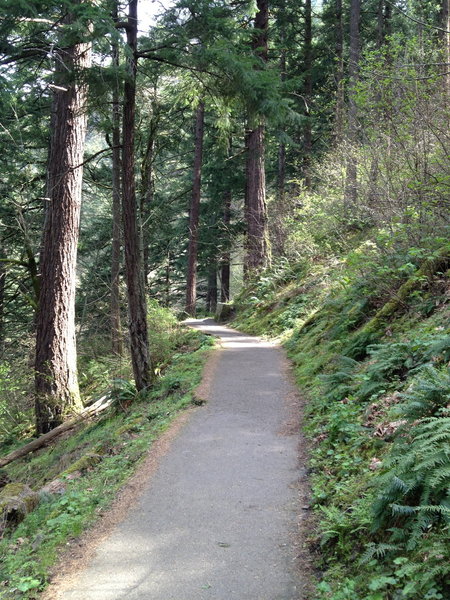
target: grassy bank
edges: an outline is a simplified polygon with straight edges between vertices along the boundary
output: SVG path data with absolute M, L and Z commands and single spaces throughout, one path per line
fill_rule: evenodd
M 449 245 L 414 248 L 400 256 L 378 256 L 363 245 L 340 257 L 280 264 L 245 292 L 236 302 L 238 315 L 234 325 L 253 333 L 281 338 L 292 360 L 298 383 L 309 399 L 306 430 L 313 447 L 309 463 L 313 493 L 313 506 L 319 527 L 309 546 L 317 553 L 318 581 L 316 597 L 322 600 L 444 600 L 450 597 L 450 553 L 449 536 L 450 508 L 450 330 Z

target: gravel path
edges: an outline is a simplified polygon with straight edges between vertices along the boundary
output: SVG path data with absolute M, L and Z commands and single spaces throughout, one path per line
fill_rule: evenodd
M 60 597 L 66 600 L 302 600 L 302 582 L 297 578 L 298 504 L 298 483 L 301 472 L 297 453 L 298 439 L 291 422 L 295 394 L 286 375 L 286 365 L 282 351 L 273 345 L 217 325 L 211 320 L 187 322 L 193 326 L 220 337 L 222 344 L 208 386 L 209 402 L 196 410 L 178 435 L 139 499 L 128 515 L 100 545 L 91 564 L 72 581 L 71 586 Z

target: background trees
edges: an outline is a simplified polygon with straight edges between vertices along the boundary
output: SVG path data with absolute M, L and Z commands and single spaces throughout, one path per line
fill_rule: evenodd
M 345 342 L 346 328 L 357 327 L 392 299 L 396 308 L 406 280 L 416 314 L 433 314 L 433 331 L 443 327 L 434 311 L 449 300 L 445 273 L 429 289 L 425 268 L 442 256 L 448 240 L 450 128 L 448 0 L 323 0 L 257 0 L 178 0 L 162 10 L 159 22 L 139 23 L 139 3 L 58 1 L 15 3 L 0 0 L 0 428 L 3 444 L 17 444 L 31 433 L 34 420 L 42 433 L 111 385 L 130 391 L 131 363 L 141 397 L 150 398 L 152 381 L 166 366 L 168 352 L 160 351 L 150 360 L 148 337 L 154 348 L 160 330 L 147 331 L 147 309 L 159 319 L 156 301 L 171 307 L 180 315 L 213 313 L 218 300 L 227 302 L 247 286 L 251 326 L 261 318 L 261 330 L 270 334 L 301 327 L 309 355 L 297 354 L 308 383 L 326 364 L 338 379 L 348 372 L 333 370 L 340 361 L 353 367 L 363 352 L 380 356 L 375 372 L 384 359 L 368 338 Z M 351 408 L 346 381 L 332 380 L 326 410 L 333 414 L 335 401 L 346 427 Z M 317 323 L 312 316 L 327 290 L 331 294 Z M 392 344 L 392 364 L 409 340 Z M 317 350 L 316 338 L 326 345 L 326 361 Z M 445 352 L 440 350 L 434 360 L 443 370 Z M 418 336 L 428 348 L 430 330 Z M 431 588 L 429 599 L 446 595 Z M 280 297 L 273 291 L 281 282 L 285 286 Z M 430 554 L 422 554 L 417 560 L 425 566 Z M 92 45 L 92 66 L 88 66 L 88 48 Z
M 213 309 L 219 293 L 224 301 L 241 288 L 244 265 L 249 277 L 267 263 L 270 239 L 274 262 L 302 255 L 315 256 L 338 249 L 369 230 L 386 252 L 389 236 L 398 246 L 421 243 L 429 235 L 445 235 L 447 224 L 448 121 L 447 72 L 448 37 L 443 23 L 448 19 L 447 3 L 364 2 L 358 19 L 359 3 L 346 0 L 320 3 L 285 0 L 258 3 L 181 0 L 163 12 L 158 25 L 141 25 L 134 31 L 135 17 L 113 2 L 67 4 L 74 22 L 65 25 L 65 12 L 57 2 L 45 6 L 31 2 L 21 14 L 7 1 L 1 24 L 2 127 L 0 134 L 2 164 L 0 330 L 5 350 L 15 363 L 14 348 L 32 362 L 32 337 L 36 323 L 40 337 L 47 326 L 48 310 L 35 319 L 39 290 L 38 272 L 47 273 L 45 256 L 51 253 L 50 272 L 55 274 L 55 253 L 44 245 L 40 262 L 40 242 L 44 227 L 48 144 L 57 131 L 57 122 L 50 122 L 52 100 L 59 84 L 53 80 L 55 63 L 66 72 L 58 52 L 80 41 L 92 41 L 94 61 L 84 80 L 91 83 L 86 151 L 79 164 L 84 163 L 83 204 L 77 270 L 76 321 L 81 349 L 80 360 L 90 359 L 84 340 L 97 338 L 95 354 L 108 355 L 104 341 L 113 334 L 113 353 L 121 355 L 120 321 L 139 298 L 139 316 L 133 313 L 129 335 L 135 357 L 137 386 L 142 388 L 150 385 L 151 371 L 145 340 L 145 294 L 182 311 L 189 287 L 188 312 Z M 192 114 L 204 104 L 202 186 L 194 189 L 198 205 L 198 229 L 189 224 L 196 140 Z M 55 286 L 46 273 L 41 303 L 55 300 Z M 121 186 L 123 190 L 125 226 L 122 234 L 117 210 Z M 196 260 L 189 251 L 189 232 L 198 231 Z M 39 372 L 45 374 L 49 358 L 38 351 Z M 128 256 L 126 269 L 118 262 L 122 243 Z M 38 377 L 39 387 L 55 379 L 54 374 Z M 125 270 L 131 295 L 125 303 Z M 125 121 L 119 123 L 123 103 Z

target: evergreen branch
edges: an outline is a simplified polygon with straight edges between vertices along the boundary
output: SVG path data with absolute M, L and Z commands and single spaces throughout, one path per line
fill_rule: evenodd
M 408 19 L 413 22 L 427 28 L 432 29 L 448 34 L 450 33 L 447 29 L 426 23 L 419 20 L 411 16 L 405 11 L 399 7 L 393 2 L 390 0 L 385 0 L 387 4 L 388 4 L 393 8 L 399 12 Z
M 172 66 L 177 68 L 186 69 L 192 72 L 196 72 L 201 73 L 208 74 L 218 79 L 221 79 L 221 76 L 213 72 L 206 69 L 202 69 L 183 64 L 177 63 L 169 60 L 163 57 L 155 55 L 150 52 L 137 52 L 137 58 L 146 58 Z

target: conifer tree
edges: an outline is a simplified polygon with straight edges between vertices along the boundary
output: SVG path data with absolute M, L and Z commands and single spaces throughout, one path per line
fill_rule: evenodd
M 248 118 L 248 130 L 246 134 L 246 150 L 247 154 L 246 171 L 246 195 L 245 218 L 247 230 L 245 268 L 246 275 L 250 276 L 263 268 L 267 265 L 269 258 L 267 223 L 265 164 L 265 128 L 261 115 L 249 113 Z M 263 68 L 268 59 L 268 39 L 269 9 L 268 0 L 257 0 L 257 12 L 255 16 L 252 48 L 255 54 L 260 60 Z
M 130 344 L 134 377 L 137 390 L 142 390 L 150 386 L 151 380 L 146 301 L 143 267 L 142 244 L 142 232 L 140 226 L 136 195 L 135 168 L 135 124 L 136 102 L 137 38 L 137 10 L 138 0 L 130 0 L 126 28 L 128 52 L 128 70 L 124 88 L 122 167 L 122 212 L 129 319 Z
M 47 194 L 48 200 L 40 265 L 41 282 L 36 332 L 36 401 L 36 421 L 38 433 L 45 433 L 61 423 L 66 412 L 81 407 L 77 378 L 75 328 L 75 290 L 76 264 L 81 202 L 82 169 L 87 119 L 86 105 L 87 91 L 85 72 L 90 65 L 90 43 L 84 40 L 89 32 L 85 31 L 67 46 L 61 45 L 56 51 L 51 145 L 48 166 Z M 74 22 L 74 13 L 69 11 L 61 20 L 68 30 Z M 81 2 L 76 0 L 74 6 Z

